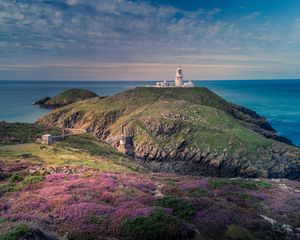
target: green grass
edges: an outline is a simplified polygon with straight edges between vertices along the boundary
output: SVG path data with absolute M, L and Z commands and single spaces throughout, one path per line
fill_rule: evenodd
M 1 194 L 8 192 L 14 192 L 19 191 L 21 187 L 20 186 L 19 184 L 13 183 L 7 183 L 0 185 L 0 194 L 3 193 Z
M 3 145 L 15 144 L 24 143 L 34 142 L 37 138 L 42 136 L 42 135 L 47 133 L 55 135 L 59 133 L 59 129 L 49 129 L 34 124 L 28 123 L 14 123 L 0 122 L 0 146 Z
M 120 239 L 137 240 L 168 240 L 191 239 L 191 235 L 181 224 L 178 220 L 172 217 L 167 215 L 161 210 L 157 209 L 152 213 L 148 216 L 142 216 L 132 219 L 125 220 L 121 225 L 119 231 Z
M 5 183 L 0 185 L 0 193 L 12 192 L 16 192 L 29 185 L 32 184 L 43 181 L 43 177 L 38 175 L 29 175 L 24 177 L 20 176 L 15 173 L 9 178 L 9 181 Z
M 100 156 L 114 158 L 124 157 L 125 156 L 109 145 L 101 141 L 97 141 L 94 137 L 88 134 L 82 134 L 84 135 L 79 135 L 70 137 L 65 140 L 65 141 L 58 142 L 57 141 L 55 145 L 61 147 L 78 149 L 86 152 L 93 156 Z
M 213 189 L 217 189 L 225 185 L 234 185 L 245 189 L 256 190 L 260 188 L 271 188 L 272 186 L 272 184 L 264 181 L 259 181 L 240 179 L 232 179 L 218 178 L 214 178 L 209 180 L 209 186 Z
M 16 174 L 17 173 L 12 173 L 14 174 L 9 178 L 9 182 L 11 183 L 15 183 L 18 182 L 23 181 L 24 178 L 23 177 Z
M 2 236 L 1 235 L 0 240 L 17 240 L 26 239 L 30 236 L 32 232 L 29 226 L 25 224 L 18 224 L 7 232 Z
M 96 96 L 98 95 L 93 92 L 85 89 L 69 89 L 55 96 L 49 100 L 44 104 L 48 105 L 52 105 L 56 107 L 64 106 L 72 103 L 90 98 L 98 97 Z
M 96 170 L 115 173 L 122 172 L 145 172 L 145 169 L 136 163 L 127 158 L 127 156 L 119 152 L 108 144 L 103 141 L 93 137 L 90 135 L 87 134 L 83 135 L 79 135 L 70 137 L 65 141 L 57 142 L 52 146 L 48 146 L 36 144 L 25 144 L 6 146 L 0 147 L 0 157 L 7 162 L 25 161 L 31 165 L 44 166 L 47 168 L 52 167 L 60 167 L 67 166 L 73 168 L 84 168 L 92 170 Z
M 184 200 L 183 199 L 171 196 L 165 196 L 167 197 L 160 198 L 155 201 L 155 205 L 167 208 L 173 209 L 173 211 L 174 215 L 178 216 L 184 219 L 188 219 L 193 215 L 194 211 L 194 207 Z
M 239 226 L 235 225 L 231 224 L 233 225 L 229 225 L 225 233 L 225 235 L 224 239 L 227 240 L 254 240 L 257 239 L 253 236 L 251 234 L 246 228 Z
M 209 196 L 209 193 L 207 189 L 197 188 L 199 189 L 192 189 L 188 191 L 188 196 L 191 197 L 205 197 Z
M 1 218 L 0 218 L 0 224 L 3 223 L 4 223 L 8 220 Z
M 41 176 L 35 175 L 37 176 L 32 175 L 34 176 L 30 175 L 32 176 L 26 176 L 22 182 L 22 183 L 26 185 L 31 184 L 32 184 L 43 181 L 43 177 Z
M 105 215 L 99 216 L 95 215 L 92 215 L 90 218 L 90 223 L 95 224 L 100 224 L 108 217 Z

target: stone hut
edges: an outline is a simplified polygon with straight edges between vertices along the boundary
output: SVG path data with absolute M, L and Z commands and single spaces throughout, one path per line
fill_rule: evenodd
M 41 141 L 42 144 L 50 145 L 54 142 L 53 141 L 52 135 L 48 134 L 46 134 L 42 136 Z
M 119 151 L 130 156 L 134 156 L 134 146 L 133 141 L 131 136 L 122 136 L 118 143 L 116 147 L 118 150 Z

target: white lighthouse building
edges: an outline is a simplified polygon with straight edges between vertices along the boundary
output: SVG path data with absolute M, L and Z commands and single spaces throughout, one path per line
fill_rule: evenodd
M 175 80 L 175 82 L 161 81 L 163 82 L 156 82 L 155 88 L 156 87 L 160 88 L 177 87 L 195 87 L 193 82 L 190 79 L 188 82 L 184 82 L 183 79 L 183 68 L 180 66 L 179 66 L 176 71 Z
M 180 65 L 177 69 L 175 79 L 175 86 L 178 87 L 182 87 L 183 85 L 183 70 L 181 66 Z

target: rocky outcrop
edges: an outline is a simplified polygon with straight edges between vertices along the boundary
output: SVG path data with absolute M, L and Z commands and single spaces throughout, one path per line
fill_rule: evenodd
M 231 103 L 232 108 L 231 108 L 225 111 L 227 112 L 240 121 L 243 125 L 260 134 L 267 138 L 273 139 L 277 141 L 283 142 L 290 145 L 293 145 L 292 141 L 283 136 L 279 136 L 277 132 L 271 125 L 267 120 L 267 119 L 259 115 L 254 111 L 250 109 L 234 104 Z

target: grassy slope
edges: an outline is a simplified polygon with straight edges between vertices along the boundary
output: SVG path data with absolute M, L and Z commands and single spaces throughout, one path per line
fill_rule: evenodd
M 121 239 L 186 239 L 191 229 L 185 222 L 189 223 L 199 232 L 195 239 L 265 239 L 266 234 L 273 239 L 282 239 L 283 235 L 279 235 L 272 230 L 270 225 L 260 217 L 260 213 L 275 219 L 281 224 L 285 223 L 297 228 L 300 223 L 298 216 L 299 208 L 298 192 L 300 188 L 299 183 L 283 180 L 279 183 L 268 180 L 225 179 L 184 176 L 178 176 L 170 174 L 152 174 L 145 171 L 140 167 L 102 141 L 87 134 L 72 137 L 63 142 L 58 142 L 51 146 L 46 146 L 30 143 L 19 145 L 0 147 L 0 167 L 7 171 L 6 175 L 0 176 L 0 235 L 0 239 L 17 239 L 25 233 L 30 234 L 32 224 L 43 227 L 45 231 L 50 230 L 63 237 L 67 231 L 72 239 L 97 239 L 97 236 L 108 237 L 117 237 Z M 187 123 L 192 122 L 194 117 L 201 118 L 205 127 L 205 122 L 200 115 L 196 113 L 199 109 L 193 105 L 188 111 L 192 111 Z M 48 174 L 55 169 L 63 169 L 67 167 L 79 172 L 64 174 Z M 200 109 L 206 118 L 212 121 L 218 121 L 209 113 L 210 108 Z M 137 121 L 141 121 L 155 113 L 155 108 L 149 108 L 149 112 Z M 234 124 L 229 118 L 228 122 L 213 122 L 217 124 Z M 140 129 L 145 127 L 140 123 Z M 27 168 L 17 168 L 22 165 Z
M 14 123 L 0 122 L 0 137 L 2 138 L 2 142 L 0 139 L 0 145 L 15 144 L 17 143 L 34 142 L 37 138 L 46 133 L 49 133 L 55 135 L 59 133 L 59 129 L 47 129 L 43 127 L 34 124 L 26 123 Z M 13 139 L 14 140 L 9 140 L 9 139 Z M 7 140 L 4 139 L 7 138 Z
M 61 106 L 65 105 L 79 101 L 91 98 L 97 97 L 97 94 L 85 89 L 69 89 L 55 96 L 46 102 L 47 105 L 56 105 Z
M 221 154 L 226 148 L 231 155 L 232 154 L 237 151 L 243 151 L 246 155 L 256 153 L 258 148 L 268 147 L 271 143 L 271 141 L 264 138 L 241 125 L 234 119 L 223 112 L 210 107 L 197 105 L 184 102 L 174 102 L 175 104 L 170 106 L 169 102 L 164 102 L 160 101 L 153 105 L 139 119 L 138 124 L 142 124 L 148 121 L 156 121 L 161 125 L 180 125 L 180 131 L 174 135 L 173 135 L 171 139 L 167 136 L 161 137 L 159 143 L 160 145 L 177 144 L 179 141 L 186 140 L 189 147 L 194 147 L 198 146 L 202 149 L 210 148 Z M 177 114 L 184 116 L 184 121 L 176 119 Z M 165 118 L 164 114 L 172 117 Z M 134 137 L 139 138 L 138 133 Z M 144 130 L 143 135 L 148 130 Z
M 52 146 L 46 146 L 32 143 L 9 146 L 4 146 L 0 148 L 0 157 L 3 161 L 18 162 L 23 160 L 35 166 L 50 168 L 58 168 L 66 166 L 73 168 L 79 169 L 83 168 L 87 170 L 98 170 L 112 172 L 124 172 L 139 171 L 141 168 L 132 162 L 124 155 L 118 152 L 107 144 L 88 135 L 79 135 L 68 138 L 66 141 L 61 142 L 57 142 Z
M 118 94 L 102 99 L 89 99 L 83 102 L 72 104 L 71 106 L 67 106 L 61 109 L 58 109 L 52 112 L 59 112 L 62 110 L 69 110 L 74 109 L 74 111 L 93 112 L 95 118 L 99 114 L 110 111 L 121 110 L 125 108 L 127 109 L 127 113 L 152 104 L 159 99 L 165 99 L 171 102 L 174 100 L 185 100 L 192 103 L 208 106 L 214 107 L 223 110 L 230 105 L 227 102 L 207 89 L 205 88 L 175 89 L 145 88 L 137 88 Z
M 222 152 L 226 147 L 232 153 L 237 150 L 246 154 L 253 154 L 259 148 L 263 148 L 270 145 L 271 141 L 267 140 L 254 132 L 244 127 L 236 120 L 222 111 L 230 109 L 230 104 L 223 99 L 212 92 L 205 88 L 176 89 L 142 88 L 138 88 L 100 100 L 90 99 L 83 102 L 73 104 L 57 110 L 53 113 L 58 113 L 64 110 L 64 117 L 68 117 L 74 112 L 84 112 L 84 119 L 77 124 L 86 127 L 94 120 L 105 116 L 105 114 L 116 111 L 124 111 L 123 116 L 114 124 L 108 129 L 113 133 L 118 134 L 123 123 L 135 133 L 135 140 L 139 141 L 146 138 L 161 145 L 170 144 L 176 144 L 180 139 L 185 138 L 191 146 L 197 145 L 206 148 L 210 147 L 213 151 Z M 177 123 L 182 126 L 182 130 L 172 139 L 163 138 L 159 139 L 155 138 L 145 126 L 144 121 L 167 123 Z M 163 116 L 169 113 L 174 115 L 178 114 L 185 115 L 189 120 L 183 120 L 172 118 L 168 119 Z M 192 134 L 185 134 L 185 129 L 193 129 Z M 45 119 L 52 116 L 50 113 Z

